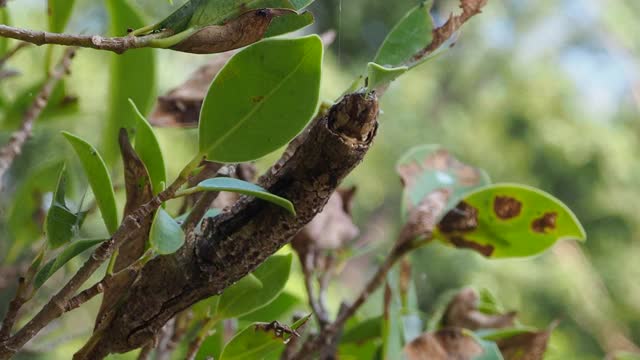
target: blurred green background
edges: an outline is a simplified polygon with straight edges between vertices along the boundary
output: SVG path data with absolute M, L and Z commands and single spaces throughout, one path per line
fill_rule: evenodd
M 490 0 L 484 12 L 465 26 L 454 49 L 393 83 L 383 100 L 380 132 L 371 153 L 347 181 L 359 187 L 354 216 L 371 243 L 390 243 L 399 225 L 400 184 L 394 169 L 395 160 L 411 146 L 424 143 L 441 143 L 467 162 L 486 169 L 495 182 L 517 182 L 532 185 L 554 194 L 573 209 L 586 228 L 589 240 L 584 244 L 561 242 L 542 256 L 521 260 L 488 261 L 472 253 L 433 245 L 414 254 L 415 276 L 422 310 L 428 314 L 443 292 L 470 284 L 493 291 L 508 308 L 520 311 L 522 322 L 543 328 L 557 318 L 562 322 L 554 333 L 547 359 L 599 359 L 616 350 L 633 350 L 640 341 L 640 220 L 636 208 L 640 201 L 640 139 L 640 36 L 640 3 L 636 0 Z M 34 137 L 12 170 L 8 188 L 0 197 L 0 259 L 3 268 L 28 260 L 40 232 L 30 227 L 43 215 L 35 210 L 54 186 L 57 159 L 73 159 L 57 130 L 72 130 L 97 145 L 106 119 L 110 54 L 82 49 L 74 62 L 72 76 L 66 81 L 67 93 L 79 96 L 77 105 L 52 110 L 37 123 Z M 311 7 L 318 21 L 310 31 L 319 32 L 334 29 L 338 34 L 325 59 L 323 93 L 326 100 L 336 99 L 363 69 L 390 28 L 417 1 L 407 0 L 319 0 Z M 21 75 L 0 81 L 2 95 L 0 137 L 2 144 L 19 123 L 19 113 L 12 104 L 17 98 L 33 96 L 33 88 L 44 77 L 46 47 L 25 49 L 6 65 Z M 89 333 L 93 314 L 91 309 L 81 309 L 48 330 L 59 335 L 38 337 L 30 346 L 34 353 L 56 349 L 60 352 L 37 356 L 50 359 L 78 347 L 76 339 Z M 158 95 L 177 85 L 211 57 L 157 51 Z M 161 128 L 161 141 L 173 175 L 195 152 L 195 131 Z M 104 33 L 108 22 L 102 1 L 79 0 L 67 32 Z M 13 25 L 34 29 L 46 29 L 46 5 L 44 0 L 8 0 Z M 152 23 L 172 10 L 166 0 L 132 0 Z M 437 0 L 432 13 L 440 25 L 458 3 L 451 0 Z M 80 172 L 76 167 L 73 193 L 78 201 L 87 187 Z M 64 281 L 58 276 L 46 286 L 36 308 Z M 95 236 L 104 231 L 96 220 L 89 219 L 85 232 Z M 0 294 L 0 309 L 4 309 L 12 292 L 5 288 Z M 364 272 L 343 277 L 348 281 L 367 278 Z M 258 162 L 263 169 L 276 154 Z

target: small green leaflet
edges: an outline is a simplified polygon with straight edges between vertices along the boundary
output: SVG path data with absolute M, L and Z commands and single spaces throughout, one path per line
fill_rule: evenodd
M 472 249 L 487 257 L 496 258 L 521 257 L 536 255 L 547 249 L 559 240 L 567 239 L 586 240 L 586 235 L 580 223 L 570 209 L 553 196 L 544 192 L 527 186 L 511 184 L 498 184 L 484 187 L 464 196 L 461 202 L 440 221 L 436 236 L 455 247 Z
M 225 347 L 220 357 L 220 360 L 241 360 L 252 359 L 275 360 L 280 358 L 280 355 L 284 349 L 285 345 L 293 335 L 284 332 L 281 337 L 276 336 L 275 329 L 269 329 L 270 324 L 264 323 L 255 323 L 236 334 Z M 290 328 L 294 331 L 298 329 L 308 321 L 311 315 L 310 314 L 295 322 Z
M 385 67 L 373 62 L 370 62 L 367 67 L 367 87 L 370 89 L 375 89 L 383 85 L 387 84 L 391 82 L 409 70 L 408 66 L 392 67 Z
M 150 177 L 154 194 L 161 192 L 164 187 L 160 185 L 166 182 L 166 171 L 163 154 L 156 136 L 150 124 L 137 107 L 132 99 L 128 99 L 137 121 L 135 140 L 135 148 L 136 152 L 145 165 Z
M 160 255 L 166 255 L 174 253 L 181 248 L 185 240 L 185 235 L 179 224 L 161 207 L 157 211 L 150 229 L 149 240 L 151 246 L 156 253 Z
M 110 234 L 113 234 L 118 229 L 118 216 L 114 192 L 112 182 L 105 163 L 100 155 L 95 148 L 81 138 L 67 132 L 61 132 L 73 147 L 82 165 L 89 182 L 102 216 L 104 222 Z
M 34 288 L 39 288 L 54 274 L 63 266 L 72 259 L 89 249 L 105 241 L 105 239 L 94 239 L 90 240 L 81 240 L 73 242 L 70 244 L 56 257 L 47 262 L 38 272 L 34 278 Z
M 48 244 L 53 250 L 68 243 L 71 239 L 76 231 L 84 216 L 82 213 L 75 214 L 67 207 L 65 199 L 66 177 L 66 169 L 63 164 L 58 181 L 46 219 L 46 231 Z
M 284 145 L 303 129 L 315 113 L 318 105 L 323 46 L 319 37 L 315 35 L 293 39 L 269 39 L 253 45 L 236 54 L 226 65 L 215 79 L 204 101 L 199 122 L 200 152 L 207 155 L 208 160 L 222 162 L 244 162 L 262 157 Z
M 288 200 L 268 192 L 268 191 L 261 187 L 252 183 L 232 178 L 224 177 L 219 177 L 205 180 L 198 184 L 196 188 L 199 191 L 227 191 L 252 196 L 275 204 L 285 209 L 290 213 L 295 214 L 295 210 L 293 204 Z

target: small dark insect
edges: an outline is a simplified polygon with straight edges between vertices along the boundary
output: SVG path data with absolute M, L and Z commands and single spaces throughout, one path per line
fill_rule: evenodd
M 275 336 L 282 339 L 286 341 L 285 334 L 291 336 L 300 337 L 300 334 L 296 330 L 292 329 L 288 326 L 282 324 L 277 321 L 273 321 L 269 323 L 257 323 L 255 326 L 255 330 L 257 331 L 259 330 L 267 332 L 273 332 Z

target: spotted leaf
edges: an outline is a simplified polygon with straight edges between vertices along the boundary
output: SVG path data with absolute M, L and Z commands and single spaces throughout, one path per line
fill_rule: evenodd
M 438 224 L 437 236 L 447 243 L 459 248 L 468 248 L 476 251 L 487 257 L 496 258 L 523 257 L 539 254 L 559 240 L 566 239 L 586 240 L 586 233 L 572 211 L 560 201 L 549 194 L 527 186 L 511 184 L 498 184 L 479 189 L 465 196 L 454 209 L 448 212 Z

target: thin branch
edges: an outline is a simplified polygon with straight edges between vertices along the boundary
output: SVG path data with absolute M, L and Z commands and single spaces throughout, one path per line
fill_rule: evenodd
M 155 211 L 163 203 L 172 197 L 175 193 L 188 179 L 189 174 L 197 167 L 201 160 L 200 158 L 194 158 L 181 172 L 175 181 L 166 189 L 130 215 L 125 218 L 121 226 L 114 234 L 111 239 L 105 242 L 99 247 L 94 252 L 84 264 L 59 292 L 53 296 L 34 318 L 29 321 L 24 327 L 13 336 L 0 344 L 0 359 L 9 358 L 14 354 L 49 323 L 64 314 L 67 305 L 77 291 L 89 278 L 113 253 L 116 249 L 130 238 L 141 225 L 144 219 Z
M 17 44 L 3 55 L 0 59 L 0 67 L 1 67 L 12 57 L 22 49 L 30 46 L 33 44 L 26 42 L 20 42 Z
M 57 83 L 65 74 L 69 73 L 72 60 L 75 55 L 76 49 L 71 47 L 64 54 L 60 62 L 50 74 L 49 77 L 41 89 L 34 101 L 25 113 L 20 129 L 15 132 L 11 137 L 9 141 L 4 147 L 0 149 L 0 190 L 2 187 L 2 183 L 1 179 L 8 170 L 15 159 L 22 151 L 23 146 L 32 135 L 34 123 L 43 111 Z
M 142 36 L 106 37 L 95 35 L 79 35 L 55 33 L 43 31 L 38 31 L 23 29 L 5 25 L 0 25 L 0 37 L 12 38 L 40 46 L 46 44 L 50 44 L 89 48 L 111 51 L 120 54 L 130 49 L 137 48 L 149 47 L 152 40 L 159 39 L 172 35 L 172 32 L 163 32 Z
M 3 321 L 2 326 L 0 329 L 0 341 L 7 339 L 10 335 L 12 329 L 17 319 L 19 311 L 26 302 L 28 300 L 26 292 L 27 290 L 27 283 L 24 277 L 20 277 L 18 285 L 14 299 L 10 302 L 8 310 Z
M 304 253 L 299 253 L 305 282 L 305 286 L 307 293 L 308 302 L 320 326 L 323 327 L 329 323 L 328 315 L 323 303 L 319 300 L 320 296 L 316 297 L 314 290 L 314 281 L 316 278 L 313 271 L 314 267 L 313 265 L 315 252 L 311 251 L 308 251 Z M 323 290 L 319 289 L 319 294 Z

